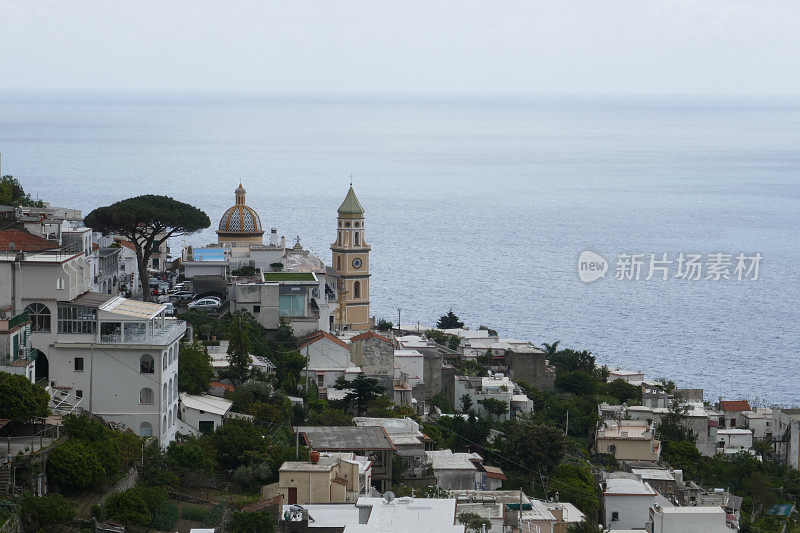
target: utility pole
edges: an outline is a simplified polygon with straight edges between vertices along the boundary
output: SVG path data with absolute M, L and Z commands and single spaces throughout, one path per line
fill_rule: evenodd
M 310 341 L 306 346 L 306 358 L 305 379 L 305 393 L 308 394 L 309 386 L 309 374 L 308 376 L 309 368 L 309 353 Z
M 398 335 L 400 334 L 400 330 L 401 314 L 402 309 L 400 308 L 397 309 L 398 313 Z
M 567 410 L 566 415 L 566 424 L 565 435 L 568 435 L 569 425 L 569 410 Z

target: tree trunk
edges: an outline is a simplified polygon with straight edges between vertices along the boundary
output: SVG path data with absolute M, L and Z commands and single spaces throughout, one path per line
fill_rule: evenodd
M 147 267 L 149 260 L 149 255 L 145 256 L 140 254 L 139 250 L 136 250 L 139 277 L 142 290 L 142 301 L 146 302 L 151 301 L 149 282 L 149 276 L 147 271 Z

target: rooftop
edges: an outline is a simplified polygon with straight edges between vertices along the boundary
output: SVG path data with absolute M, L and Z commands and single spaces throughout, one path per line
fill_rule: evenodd
M 647 483 L 633 479 L 617 478 L 610 478 L 605 481 L 605 487 L 603 491 L 603 495 L 637 495 L 654 496 L 658 493 Z
M 265 272 L 263 274 L 265 282 L 316 282 L 317 280 L 315 276 L 312 272 Z
M 0 231 L 0 250 L 12 250 L 13 244 L 13 250 L 18 251 L 35 252 L 54 249 L 59 247 L 58 244 L 35 235 L 15 229 L 9 229 Z
M 454 498 L 443 499 L 425 498 L 412 498 L 408 497 L 400 498 L 388 503 L 382 498 L 360 497 L 355 505 L 359 508 L 371 507 L 366 524 L 350 525 L 345 526 L 345 533 L 375 532 L 410 533 L 432 532 L 443 533 L 464 533 L 464 526 L 455 524 L 456 519 L 455 514 L 456 502 Z
M 298 340 L 298 348 L 302 348 L 308 345 L 313 344 L 319 341 L 326 339 L 346 349 L 350 349 L 348 344 L 331 334 L 320 330 L 303 337 Z
M 115 297 L 100 305 L 98 309 L 102 311 L 127 318 L 152 319 L 164 311 L 166 305 L 155 303 L 128 299 L 121 297 Z
M 643 469 L 635 468 L 631 469 L 631 473 L 640 476 L 644 480 L 651 480 L 672 481 L 676 481 L 672 473 L 666 470 L 660 469 Z
M 752 410 L 748 402 L 744 400 L 734 401 L 723 401 L 725 400 L 719 402 L 722 410 L 726 412 L 733 412 L 750 411 Z
M 367 331 L 360 334 L 354 336 L 349 339 L 352 341 L 364 341 L 373 338 L 380 340 L 387 343 L 392 344 L 392 341 L 386 337 L 378 334 L 373 331 Z
M 309 446 L 319 451 L 332 450 L 394 450 L 395 448 L 385 430 L 381 427 L 333 426 L 300 426 L 293 429 L 297 432 L 303 434 Z
M 204 394 L 200 395 L 191 395 L 181 392 L 180 397 L 181 404 L 186 408 L 198 410 L 218 415 L 225 415 L 233 405 L 232 401 L 226 399 L 211 395 Z
M 471 460 L 482 461 L 482 457 L 476 453 L 455 453 L 450 450 L 437 450 L 425 452 L 434 470 L 477 470 L 477 468 Z

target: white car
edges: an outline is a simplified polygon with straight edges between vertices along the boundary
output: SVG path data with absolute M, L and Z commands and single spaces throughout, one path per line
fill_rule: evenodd
M 214 298 L 202 298 L 188 304 L 188 308 L 192 309 L 209 310 L 215 310 L 221 307 L 221 303 L 218 299 Z
M 165 315 L 170 316 L 174 316 L 176 311 L 174 305 L 171 303 L 165 303 Z

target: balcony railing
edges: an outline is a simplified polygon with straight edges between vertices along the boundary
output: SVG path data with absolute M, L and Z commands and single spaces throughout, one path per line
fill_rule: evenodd
M 165 345 L 171 343 L 182 335 L 186 328 L 186 322 L 173 319 L 166 319 L 163 326 L 148 323 L 146 328 L 128 328 L 128 332 L 124 326 L 120 329 L 107 333 L 100 333 L 100 342 L 107 344 L 142 344 Z

